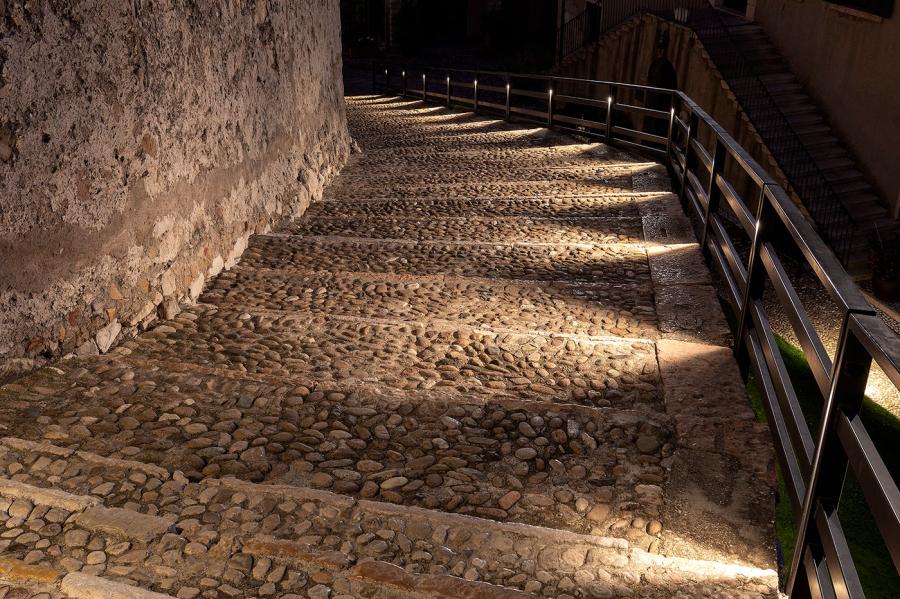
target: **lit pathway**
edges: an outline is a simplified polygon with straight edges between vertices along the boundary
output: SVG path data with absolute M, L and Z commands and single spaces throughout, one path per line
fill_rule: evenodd
M 132 585 L 174 597 L 655 597 L 774 597 L 771 456 L 766 429 L 754 421 L 729 349 L 725 323 L 689 227 L 660 166 L 611 148 L 398 99 L 366 97 L 347 100 L 351 130 L 363 149 L 302 219 L 271 234 L 254 237 L 240 264 L 213 281 L 199 303 L 105 356 L 64 361 L 1 389 L 0 494 L 0 581 L 55 597 L 118 597 L 110 585 Z

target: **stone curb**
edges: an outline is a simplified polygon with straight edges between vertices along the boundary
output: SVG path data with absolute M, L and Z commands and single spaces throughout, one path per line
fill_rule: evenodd
M 0 557 L 0 581 L 15 583 L 21 583 L 44 584 L 53 583 L 60 578 L 63 574 L 62 572 L 52 568 L 41 566 L 28 564 L 18 559 L 6 557 Z
M 7 447 L 15 450 L 42 453 L 52 455 L 59 457 L 70 457 L 76 450 L 61 447 L 45 442 L 37 442 L 11 437 L 3 437 L 0 442 Z
M 154 592 L 137 587 L 104 579 L 99 577 L 78 572 L 73 572 L 64 576 L 59 589 L 71 599 L 176 599 L 170 595 Z
M 371 582 L 400 589 L 416 597 L 430 596 L 451 599 L 523 599 L 536 596 L 531 594 L 483 582 L 471 581 L 457 577 L 428 574 L 414 575 L 393 564 L 377 561 L 368 561 L 359 564 L 351 569 L 350 574 L 351 578 L 364 582 Z
M 120 508 L 93 507 L 84 511 L 75 517 L 74 522 L 79 525 L 90 530 L 98 530 L 125 540 L 136 540 L 149 543 L 169 530 L 174 522 L 163 518 Z
M 16 499 L 26 499 L 36 504 L 49 506 L 71 512 L 80 512 L 100 504 L 99 499 L 92 497 L 75 495 L 52 488 L 43 488 L 30 485 L 6 478 L 0 478 L 0 496 Z
M 83 451 L 76 451 L 75 455 L 86 462 L 110 468 L 117 468 L 127 470 L 138 470 L 149 476 L 158 478 L 162 481 L 166 481 L 170 479 L 172 475 L 169 471 L 164 468 L 158 466 L 137 461 L 106 457 L 92 453 Z
M 260 556 L 315 566 L 334 571 L 342 570 L 352 565 L 353 561 L 343 553 L 336 551 L 321 552 L 309 551 L 307 545 L 285 540 L 277 540 L 270 536 L 262 536 L 241 540 L 242 552 L 256 556 Z

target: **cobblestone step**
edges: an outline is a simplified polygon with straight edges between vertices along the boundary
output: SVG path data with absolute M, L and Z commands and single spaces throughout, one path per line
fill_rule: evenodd
M 332 315 L 420 322 L 442 321 L 451 325 L 461 325 L 499 331 L 567 333 L 597 336 L 619 336 L 653 339 L 658 336 L 653 295 L 648 275 L 642 285 L 622 284 L 611 281 L 590 285 L 555 282 L 516 282 L 441 275 L 400 275 L 314 271 L 289 271 L 241 268 L 222 274 L 200 298 L 203 302 L 236 309 L 247 307 L 322 315 Z
M 408 181 L 404 184 L 384 181 L 371 182 L 363 181 L 357 184 L 329 187 L 324 196 L 325 200 L 338 199 L 343 200 L 440 198 L 449 196 L 458 199 L 471 199 L 490 197 L 497 199 L 527 197 L 568 197 L 599 196 L 632 192 L 632 184 L 626 175 L 612 175 L 605 179 L 598 178 L 592 179 L 548 181 L 536 175 L 534 179 L 523 178 L 516 180 L 499 178 L 487 181 L 463 177 L 449 178 L 443 182 L 431 183 Z
M 629 547 L 625 541 L 487 520 L 481 518 L 348 498 L 325 491 L 281 485 L 262 485 L 226 478 L 190 482 L 177 472 L 148 477 L 142 464 L 125 460 L 103 464 L 87 453 L 75 453 L 47 444 L 29 444 L 16 439 L 3 439 L 0 454 L 3 472 L 16 471 L 6 486 L 17 488 L 20 496 L 12 500 L 0 493 L 7 525 L 5 562 L 0 563 L 0 576 L 9 581 L 10 559 L 21 577 L 60 588 L 60 597 L 114 597 L 128 584 L 137 599 L 162 599 L 134 587 L 172 597 L 395 597 L 406 596 L 518 598 L 527 593 L 563 597 L 598 597 L 609 596 L 670 597 L 674 587 L 690 596 L 774 597 L 773 571 L 664 557 Z M 42 501 L 47 488 L 59 487 L 93 507 L 67 512 Z
M 511 397 L 539 401 L 575 403 L 600 407 L 631 408 L 645 404 L 657 404 L 661 400 L 653 342 L 630 339 L 577 337 L 543 334 L 497 333 L 459 326 L 444 328 L 434 323 L 422 324 L 335 317 L 324 318 L 263 310 L 231 310 L 200 304 L 172 321 L 122 346 L 122 352 L 133 351 L 147 358 L 196 364 L 276 376 L 312 376 L 322 382 L 401 395 L 415 389 L 428 390 L 454 396 Z
M 485 403 L 431 399 L 421 396 L 397 400 L 279 381 L 274 384 L 187 371 L 173 372 L 161 365 L 119 359 L 67 365 L 68 371 L 43 382 L 51 391 L 27 402 L 31 423 L 24 416 L 7 420 L 16 430 L 36 440 L 49 439 L 68 448 L 144 462 L 147 471 L 180 470 L 192 481 L 219 475 L 329 489 L 348 495 L 569 530 L 625 537 L 645 547 L 655 539 L 647 531 L 659 532 L 665 457 L 671 456 L 670 426 L 665 418 L 638 412 L 498 399 Z M 40 407 L 47 398 L 53 401 L 52 411 Z
M 272 268 L 384 273 L 404 275 L 446 275 L 525 280 L 583 282 L 616 281 L 624 285 L 642 284 L 650 272 L 646 254 L 641 246 L 626 244 L 582 246 L 574 245 L 526 244 L 504 245 L 453 243 L 425 241 L 399 241 L 317 238 L 277 235 L 252 236 L 249 245 L 240 262 L 244 268 Z
M 623 193 L 603 196 L 549 197 L 494 199 L 481 198 L 461 199 L 440 198 L 364 199 L 343 200 L 334 199 L 313 204 L 304 215 L 309 218 L 357 216 L 368 217 L 395 217 L 444 218 L 466 214 L 476 217 L 544 217 L 567 218 L 592 217 L 617 218 L 638 216 L 634 195 Z
M 482 150 L 520 148 L 552 147 L 577 143 L 575 140 L 540 128 L 527 130 L 519 129 L 507 131 L 499 131 L 476 133 L 450 133 L 443 135 L 428 135 L 418 131 L 399 132 L 393 135 L 373 136 L 359 135 L 363 152 L 374 150 L 389 149 L 396 155 L 407 153 L 418 154 L 440 144 L 444 151 L 478 148 Z
M 395 218 L 321 217 L 313 220 L 305 220 L 291 225 L 289 229 L 290 234 L 313 236 L 338 236 L 393 240 L 462 241 L 493 243 L 598 244 L 623 243 L 640 243 L 644 240 L 641 220 L 636 218 L 575 218 L 465 217 L 420 219 L 414 218 Z
M 598 162 L 613 160 L 631 161 L 620 152 L 608 146 L 596 143 L 527 148 L 514 150 L 506 149 L 479 150 L 467 149 L 450 150 L 440 145 L 427 149 L 422 147 L 418 153 L 397 155 L 391 149 L 366 151 L 352 158 L 349 167 L 362 170 L 385 169 L 461 168 L 476 165 L 493 165 L 499 168 L 514 167 L 597 166 Z
M 595 164 L 585 166 L 560 166 L 516 165 L 499 168 L 494 164 L 478 164 L 448 165 L 439 169 L 431 166 L 420 168 L 409 167 L 392 171 L 388 169 L 383 172 L 341 181 L 330 186 L 330 195 L 337 196 L 351 190 L 403 186 L 413 186 L 468 183 L 475 181 L 480 185 L 499 183 L 536 181 L 544 185 L 559 182 L 570 184 L 604 185 L 612 189 L 632 191 L 630 173 L 637 167 L 633 163 L 622 166 L 610 165 L 599 165 Z

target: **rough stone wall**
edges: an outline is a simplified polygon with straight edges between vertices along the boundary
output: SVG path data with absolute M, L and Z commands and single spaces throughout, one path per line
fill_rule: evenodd
M 85 354 L 105 351 L 117 339 L 134 333 L 158 316 L 178 311 L 178 303 L 196 299 L 206 280 L 238 260 L 251 234 L 265 231 L 282 218 L 300 214 L 347 158 L 349 141 L 342 99 L 339 0 L 0 0 L 0 370 L 68 353 Z

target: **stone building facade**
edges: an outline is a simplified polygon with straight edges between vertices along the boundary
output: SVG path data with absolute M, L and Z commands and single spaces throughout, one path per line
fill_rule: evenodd
M 302 213 L 346 160 L 350 141 L 343 107 L 338 0 L 241 0 L 136 2 L 0 0 L 0 370 L 21 369 L 55 356 L 104 352 L 121 337 L 132 335 L 159 315 L 170 316 L 198 296 L 208 278 L 238 260 L 251 234 L 265 231 L 283 218 Z

